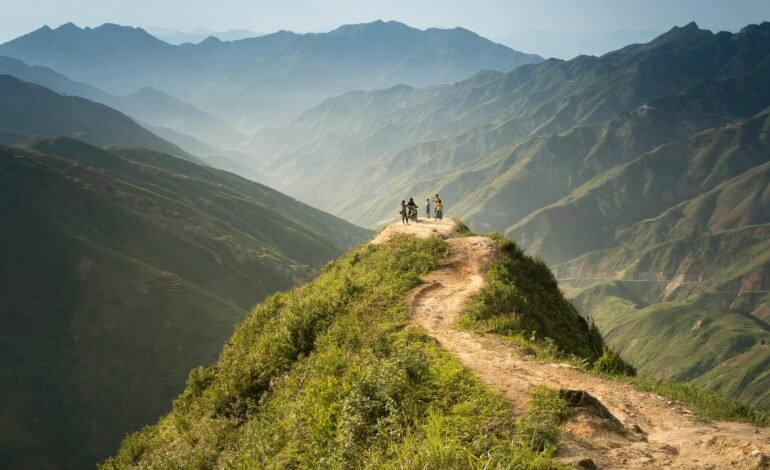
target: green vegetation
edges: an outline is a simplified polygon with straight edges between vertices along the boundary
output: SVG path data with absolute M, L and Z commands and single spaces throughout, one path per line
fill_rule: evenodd
M 560 425 L 569 417 L 571 410 L 568 403 L 562 398 L 559 391 L 542 386 L 532 388 L 529 392 L 530 396 L 527 413 L 516 420 L 517 436 L 521 443 L 526 445 L 532 449 L 554 453 L 560 441 Z
M 766 426 L 770 426 L 770 413 L 758 409 L 749 403 L 729 399 L 715 393 L 708 392 L 693 384 L 665 383 L 646 377 L 638 376 L 626 379 L 638 389 L 649 392 L 684 403 L 697 417 L 706 420 L 744 421 Z
M 600 356 L 606 347 L 598 330 L 587 322 L 561 294 L 554 276 L 542 260 L 529 257 L 511 240 L 498 235 L 492 235 L 498 242 L 502 255 L 492 263 L 487 273 L 487 284 L 475 297 L 467 308 L 462 321 L 463 326 L 477 330 L 505 335 L 530 337 L 552 344 L 561 351 L 592 363 Z
M 191 372 L 186 390 L 174 403 L 174 410 L 157 424 L 126 438 L 118 455 L 103 463 L 102 468 L 156 467 L 345 468 L 353 465 L 363 468 L 552 468 L 549 458 L 558 441 L 558 425 L 565 411 L 557 393 L 536 389 L 527 415 L 515 419 L 506 401 L 490 391 L 424 333 L 409 325 L 404 296 L 447 252 L 446 244 L 439 239 L 421 240 L 402 238 L 384 246 L 361 246 L 325 267 L 321 276 L 312 283 L 271 297 L 256 308 L 227 344 L 216 365 Z
M 146 150 L 115 147 L 100 149 L 67 137 L 35 141 L 27 147 L 0 147 L 0 244 L 3 248 L 0 276 L 0 399 L 5 405 L 0 443 L 0 461 L 11 467 L 43 467 L 86 468 L 110 454 L 127 432 L 138 429 L 168 412 L 171 401 L 183 389 L 188 371 L 213 362 L 236 323 L 243 320 L 252 306 L 270 294 L 308 280 L 329 260 L 368 236 L 368 232 L 242 178 L 167 155 Z

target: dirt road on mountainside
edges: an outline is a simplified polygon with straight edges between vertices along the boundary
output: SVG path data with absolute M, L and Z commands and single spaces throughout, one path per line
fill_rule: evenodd
M 394 224 L 388 227 L 373 240 L 374 244 L 386 243 L 398 235 L 408 235 L 423 238 L 438 236 L 445 238 L 452 251 L 440 268 L 426 276 L 425 283 L 412 290 L 406 297 L 413 323 L 423 328 L 485 383 L 509 399 L 517 412 L 525 412 L 529 388 L 542 384 L 561 389 L 584 391 L 597 399 L 614 417 L 600 416 L 595 409 L 578 407 L 574 416 L 564 426 L 564 442 L 555 455 L 561 462 L 574 464 L 589 457 L 600 468 L 658 468 L 697 469 L 710 468 L 751 469 L 767 467 L 766 459 L 770 454 L 770 429 L 743 423 L 698 421 L 684 405 L 649 393 L 639 391 L 627 384 L 600 378 L 583 372 L 567 364 L 544 363 L 505 343 L 495 336 L 460 331 L 454 326 L 468 298 L 485 285 L 484 274 L 497 253 L 496 242 L 486 237 L 456 237 L 456 225 L 451 219 L 437 222 L 423 220 L 410 225 Z

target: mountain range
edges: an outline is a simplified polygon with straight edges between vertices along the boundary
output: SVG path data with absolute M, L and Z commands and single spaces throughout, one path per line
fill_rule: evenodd
M 549 58 L 569 59 L 582 55 L 591 55 L 600 56 L 631 44 L 646 43 L 660 35 L 661 31 L 641 30 L 637 31 L 629 30 L 622 30 L 610 32 L 564 31 L 532 30 L 530 31 L 520 31 L 493 37 L 495 41 L 515 49 L 528 51 Z
M 413 195 L 418 202 L 439 192 L 449 213 L 468 222 L 476 230 L 504 232 L 553 266 L 566 288 L 574 289 L 584 314 L 595 319 L 612 344 L 645 372 L 663 379 L 690 381 L 767 406 L 770 398 L 763 368 L 768 355 L 764 346 L 769 305 L 764 224 L 770 223 L 765 208 L 764 166 L 769 160 L 766 119 L 770 98 L 766 84 L 770 79 L 770 23 L 748 26 L 737 33 L 712 33 L 693 24 L 675 28 L 648 43 L 631 45 L 599 57 L 581 56 L 568 61 L 552 59 L 503 72 L 485 71 L 457 84 L 420 88 L 401 86 L 370 92 L 352 92 L 330 99 L 283 126 L 258 132 L 247 149 L 268 164 L 261 169 L 287 193 L 362 225 L 374 227 L 394 218 L 400 200 Z M 678 333 L 686 338 L 700 331 L 689 329 L 707 308 L 717 324 L 746 325 L 722 334 L 714 353 L 707 348 L 683 360 L 680 349 L 663 347 L 672 332 L 625 322 L 646 322 L 628 309 L 600 308 L 616 294 L 638 309 L 654 309 L 659 316 L 685 309 L 697 317 Z M 630 343 L 645 344 L 646 355 L 635 355 Z M 733 364 L 728 380 L 719 370 L 726 363 Z M 734 359 L 744 353 L 757 358 L 745 363 Z M 645 332 L 629 339 L 619 331 Z M 676 302 L 676 309 L 663 311 L 667 302 Z M 757 383 L 744 391 L 734 384 Z M 724 190 L 723 203 L 711 212 Z M 585 290 L 595 282 L 595 295 Z
M 405 83 L 420 86 L 455 82 L 484 69 L 510 70 L 520 65 L 542 61 L 539 56 L 525 54 L 494 43 L 462 28 L 418 30 L 396 22 L 378 22 L 343 26 L 331 32 L 302 34 L 283 31 L 259 37 L 226 42 L 211 37 L 197 44 L 172 45 L 158 39 L 141 29 L 108 24 L 95 28 L 81 28 L 69 23 L 54 29 L 46 27 L 0 45 L 0 55 L 18 59 L 28 64 L 49 67 L 75 80 L 87 83 L 114 94 L 127 95 L 149 86 L 182 100 L 240 129 L 252 130 L 265 124 L 288 118 L 329 97 L 353 89 L 368 89 Z
M 74 81 L 50 68 L 41 66 L 30 66 L 19 60 L 0 56 L 0 74 L 10 75 L 22 80 L 45 87 L 59 94 L 77 96 L 112 107 L 130 116 L 155 133 L 178 145 L 188 152 L 200 156 L 216 153 L 222 149 L 237 148 L 246 140 L 246 136 L 237 131 L 222 121 L 184 102 L 151 87 L 144 87 L 126 97 L 110 94 L 87 84 Z
M 265 34 L 243 29 L 234 29 L 223 31 L 214 31 L 207 28 L 198 28 L 194 30 L 185 32 L 169 28 L 147 28 L 146 30 L 152 35 L 161 40 L 170 44 L 179 45 L 185 43 L 191 43 L 196 44 L 210 37 L 216 38 L 222 41 L 232 41 L 261 36 Z
M 141 147 L 200 162 L 198 158 L 193 156 L 171 143 L 150 132 L 125 115 L 104 105 L 78 97 L 61 95 L 41 86 L 22 81 L 10 75 L 0 75 L 0 129 L 4 134 L 2 142 L 6 144 L 17 143 L 38 136 L 71 136 L 102 147 L 110 144 Z

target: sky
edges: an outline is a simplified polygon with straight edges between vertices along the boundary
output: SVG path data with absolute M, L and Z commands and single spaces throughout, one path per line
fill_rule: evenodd
M 462 26 L 487 37 L 498 37 L 518 31 L 575 31 L 608 32 L 623 30 L 665 31 L 673 26 L 695 21 L 703 28 L 722 30 L 736 30 L 747 24 L 770 20 L 770 0 L 443 0 L 104 0 L 0 0 L 0 43 L 31 31 L 45 24 L 54 27 L 71 21 L 80 26 L 97 26 L 106 22 L 145 27 L 164 27 L 187 31 L 203 27 L 213 30 L 246 29 L 261 32 L 272 32 L 283 29 L 299 32 L 328 31 L 342 24 L 369 22 L 378 19 L 400 21 L 418 28 Z

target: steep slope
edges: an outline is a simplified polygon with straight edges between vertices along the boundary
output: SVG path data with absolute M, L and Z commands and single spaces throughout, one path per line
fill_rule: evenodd
M 98 146 L 114 144 L 118 145 L 142 147 L 194 161 L 199 160 L 176 146 L 151 133 L 123 114 L 107 106 L 77 97 L 59 95 L 46 88 L 23 81 L 8 75 L 0 75 L 0 131 L 20 136 L 17 142 L 37 136 L 67 135 Z
M 165 138 L 194 154 L 202 156 L 215 150 L 188 145 L 190 136 L 206 141 L 210 146 L 218 148 L 238 148 L 246 137 L 223 122 L 188 104 L 150 87 L 144 87 L 136 92 L 126 96 L 113 95 L 83 83 L 76 82 L 47 67 L 30 66 L 18 60 L 0 56 L 0 74 L 11 75 L 21 80 L 42 86 L 62 95 L 74 95 L 112 107 L 150 126 L 162 127 L 185 135 L 166 134 Z
M 43 139 L 22 147 L 0 147 L 0 242 L 2 246 L 0 334 L 0 399 L 3 421 L 0 457 L 9 467 L 85 468 L 112 452 L 123 434 L 135 430 L 168 411 L 170 400 L 182 390 L 188 369 L 210 363 L 249 308 L 269 294 L 310 279 L 325 262 L 365 237 L 367 232 L 245 179 L 170 156 L 142 149 L 114 147 L 100 149 L 70 138 Z
M 327 33 L 297 34 L 286 31 L 227 43 L 211 37 L 197 44 L 170 45 L 151 36 L 141 29 L 108 24 L 95 28 L 81 29 L 69 23 L 54 30 L 45 27 L 0 46 L 0 54 L 19 59 L 31 64 L 49 66 L 76 80 L 84 81 L 112 93 L 129 94 L 144 86 L 151 86 L 177 97 L 242 128 L 254 129 L 267 122 L 276 122 L 294 115 L 328 97 L 354 89 L 382 88 L 402 83 L 424 86 L 461 80 L 483 69 L 509 70 L 523 64 L 539 62 L 541 58 L 514 51 L 461 28 L 417 30 L 400 23 L 377 21 L 369 24 L 347 25 Z
M 457 330 L 453 323 L 464 312 L 475 309 L 510 320 L 527 317 L 573 329 L 568 344 L 551 340 L 550 348 L 603 348 L 601 337 L 595 335 L 560 293 L 551 273 L 542 263 L 524 255 L 510 240 L 458 235 L 458 224 L 449 221 L 389 226 L 369 244 L 330 264 L 325 273 L 311 285 L 274 297 L 258 307 L 236 333 L 213 367 L 192 371 L 185 392 L 175 401 L 174 410 L 155 425 L 126 438 L 118 455 L 106 461 L 102 468 L 218 466 L 330 468 L 553 468 L 559 463 L 595 463 L 608 468 L 658 465 L 679 467 L 692 464 L 751 465 L 770 450 L 767 431 L 748 424 L 700 421 L 682 405 L 604 376 L 598 377 L 576 367 L 528 358 L 536 342 L 518 348 L 500 336 Z M 494 300 L 500 290 L 516 290 L 515 298 Z M 587 364 L 602 362 L 593 351 L 581 357 Z M 509 301 L 520 302 L 523 307 L 515 313 L 506 310 Z M 499 286 L 500 276 L 509 278 Z
M 125 439 L 119 455 L 105 463 L 105 467 L 204 466 L 286 467 L 315 468 L 320 465 L 332 467 L 380 467 L 457 468 L 476 461 L 479 465 L 548 468 L 548 457 L 554 449 L 542 450 L 517 433 L 510 406 L 483 386 L 423 332 L 410 325 L 405 296 L 410 289 L 421 284 L 421 276 L 435 270 L 453 247 L 429 235 L 427 241 L 382 234 L 370 245 L 359 247 L 328 266 L 319 278 L 307 286 L 274 296 L 259 306 L 233 336 L 215 366 L 192 371 L 186 391 L 174 402 L 174 410 L 157 424 Z M 554 299 L 561 307 L 555 315 L 572 313 L 564 321 L 573 323 L 576 343 L 591 344 L 588 326 L 571 308 L 552 283 L 544 292 L 523 294 L 533 301 L 539 294 Z M 454 222 L 434 225 L 437 232 L 454 233 Z
M 631 161 L 603 173 L 572 191 L 569 195 L 555 203 L 534 212 L 509 229 L 510 234 L 552 263 L 559 263 L 576 257 L 583 253 L 611 247 L 615 231 L 660 214 L 667 209 L 711 190 L 717 186 L 770 161 L 770 141 L 766 134 L 770 124 L 770 112 L 765 112 L 751 119 L 731 123 L 721 128 L 706 130 L 687 139 L 661 146 Z M 759 213 L 753 222 L 770 222 Z M 562 230 L 549 229 L 554 224 L 561 225 Z

